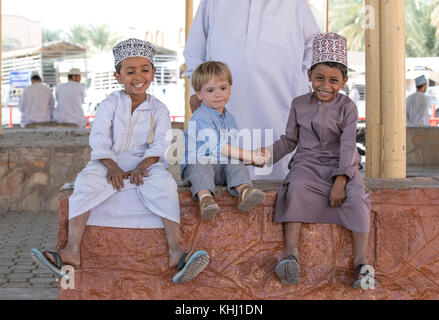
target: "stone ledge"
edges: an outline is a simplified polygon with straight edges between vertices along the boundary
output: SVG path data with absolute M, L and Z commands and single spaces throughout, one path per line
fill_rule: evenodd
M 358 290 L 350 288 L 353 280 L 352 233 L 340 226 L 324 224 L 305 224 L 301 232 L 300 244 L 301 256 L 301 282 L 296 286 L 284 287 L 273 272 L 277 262 L 283 257 L 284 243 L 282 224 L 272 223 L 276 191 L 267 191 L 265 202 L 247 214 L 236 211 L 237 200 L 229 196 L 224 188 L 219 188 L 217 199 L 221 209 L 217 217 L 208 222 L 201 222 L 197 202 L 193 201 L 188 190 L 180 189 L 181 220 L 184 242 L 187 248 L 203 248 L 211 254 L 211 263 L 194 281 L 181 285 L 174 285 L 171 278 L 176 271 L 168 268 L 167 246 L 163 229 L 128 229 L 87 226 L 81 246 L 82 254 L 80 267 L 75 274 L 76 290 L 59 290 L 59 299 L 388 299 L 439 299 L 439 231 L 436 227 L 439 222 L 439 189 L 376 190 L 371 192 L 371 230 L 369 239 L 368 260 L 374 267 L 380 286 L 374 290 Z M 68 197 L 73 191 L 67 187 L 59 192 L 59 226 L 57 246 L 61 248 L 66 244 L 68 221 Z

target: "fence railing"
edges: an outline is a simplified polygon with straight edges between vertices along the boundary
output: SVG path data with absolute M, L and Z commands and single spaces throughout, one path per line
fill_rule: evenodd
M 3 118 L 7 113 L 9 117 L 8 126 L 10 128 L 14 127 L 13 126 L 13 108 L 17 108 L 14 106 L 9 106 L 5 107 L 1 107 L 3 108 L 2 114 Z M 429 120 L 430 124 L 430 126 L 437 127 L 439 126 L 439 117 L 436 117 L 436 108 L 434 103 L 431 108 L 433 108 L 432 115 Z M 177 122 L 177 119 L 183 120 L 184 123 L 184 116 L 170 116 L 171 121 L 173 122 Z M 95 116 L 93 115 L 88 115 L 90 116 L 86 116 L 87 122 L 87 128 L 89 128 L 90 122 L 90 120 L 95 118 Z M 359 116 L 358 121 L 364 121 L 367 119 L 364 117 L 360 117 Z M 8 109 L 10 110 L 5 110 Z

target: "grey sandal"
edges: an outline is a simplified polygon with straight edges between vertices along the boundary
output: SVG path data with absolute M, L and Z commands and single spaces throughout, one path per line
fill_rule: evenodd
M 298 259 L 293 255 L 289 255 L 278 263 L 275 270 L 276 274 L 278 275 L 280 279 L 282 284 L 287 285 L 296 284 L 298 283 L 300 278 L 299 277 L 300 267 L 298 261 Z

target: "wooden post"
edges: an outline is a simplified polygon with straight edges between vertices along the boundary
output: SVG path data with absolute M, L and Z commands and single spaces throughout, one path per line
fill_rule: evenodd
M 326 0 L 326 22 L 325 20 L 326 25 L 325 28 L 326 32 L 329 32 L 329 0 Z
M 373 178 L 387 178 L 402 179 L 406 178 L 406 128 L 405 93 L 405 5 L 404 1 L 396 0 L 383 1 L 379 0 L 366 0 L 366 92 L 367 96 L 366 101 L 366 176 Z
M 386 1 L 380 1 L 381 41 L 381 112 L 383 128 L 383 142 L 382 146 L 383 158 L 383 170 L 382 174 L 383 178 L 406 179 L 406 115 L 405 82 L 405 1 L 397 0 L 388 0 Z
M 381 32 L 380 23 L 380 0 L 366 0 L 366 7 L 370 9 L 365 11 L 366 15 L 372 15 L 365 22 L 366 43 L 365 47 L 366 51 L 366 177 L 375 178 L 380 178 L 382 175 L 382 160 L 381 155 L 382 143 L 381 104 L 381 65 L 380 61 L 381 57 L 380 36 Z
M 193 0 L 186 0 L 186 10 L 185 31 L 185 44 L 187 41 L 189 33 L 193 20 Z M 188 122 L 192 114 L 189 102 L 190 96 L 190 81 L 186 76 L 185 79 L 185 120 L 184 127 L 186 130 L 188 123 Z

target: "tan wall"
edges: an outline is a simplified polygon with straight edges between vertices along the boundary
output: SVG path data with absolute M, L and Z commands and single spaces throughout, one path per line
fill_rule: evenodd
M 26 48 L 36 46 L 40 46 L 42 43 L 42 31 L 41 22 L 36 21 L 32 21 L 26 18 L 18 16 L 12 15 L 4 15 L 1 22 L 2 24 L 2 36 L 3 40 L 11 39 L 15 39 L 19 41 L 21 45 L 18 49 L 21 48 Z
M 406 135 L 407 157 L 407 166 L 435 165 L 439 165 L 439 127 L 428 127 L 424 128 L 420 127 L 407 127 Z
M 90 149 L 88 145 L 88 130 L 72 129 L 55 129 L 50 130 L 38 129 L 19 129 L 5 130 L 0 137 L 0 212 L 15 211 L 23 211 L 36 212 L 47 211 L 56 212 L 58 208 L 58 190 L 65 183 L 73 180 L 90 159 Z
M 90 148 L 88 144 L 89 130 L 53 128 L 47 129 L 9 129 L 4 131 L 0 138 L 0 212 L 15 211 L 23 211 L 36 212 L 47 211 L 56 212 L 58 208 L 58 191 L 65 183 L 74 181 L 76 176 L 85 166 L 90 158 Z M 439 128 L 407 128 L 407 165 L 439 165 Z M 170 169 L 175 178 L 179 176 L 178 166 Z

